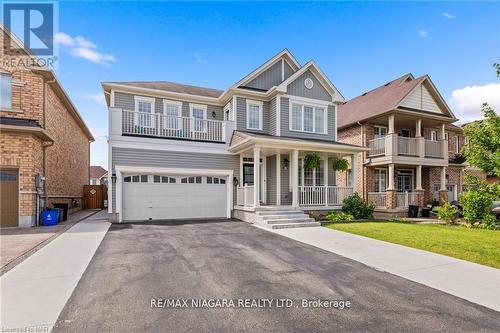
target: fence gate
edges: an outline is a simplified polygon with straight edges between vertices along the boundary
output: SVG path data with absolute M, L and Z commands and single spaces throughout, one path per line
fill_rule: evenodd
M 103 209 L 105 200 L 107 200 L 107 189 L 106 185 L 84 185 L 84 204 L 83 209 Z

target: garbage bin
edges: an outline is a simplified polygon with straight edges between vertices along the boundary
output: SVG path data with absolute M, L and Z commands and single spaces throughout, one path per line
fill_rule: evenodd
M 430 217 L 430 208 L 422 208 L 421 211 L 421 216 L 424 217 Z
M 52 208 L 53 210 L 57 210 L 58 212 L 58 222 L 63 222 L 63 214 L 64 210 L 60 208 Z
M 42 225 L 47 226 L 51 225 L 55 225 L 58 223 L 59 217 L 59 210 L 53 209 L 47 209 L 42 212 Z
M 409 205 L 408 213 L 408 217 L 410 218 L 414 218 L 418 217 L 418 214 L 419 206 L 413 205 Z
M 65 203 L 57 203 L 53 204 L 54 208 L 58 208 L 63 210 L 62 215 L 62 221 L 66 221 L 67 219 L 68 214 L 69 204 Z

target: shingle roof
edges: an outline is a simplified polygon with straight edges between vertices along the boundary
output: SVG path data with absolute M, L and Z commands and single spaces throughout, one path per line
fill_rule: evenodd
M 0 124 L 7 125 L 19 126 L 36 127 L 41 127 L 35 120 L 31 119 L 25 119 L 9 117 L 0 117 Z
M 103 175 L 108 172 L 103 168 L 100 166 L 90 166 L 90 178 L 99 178 L 103 176 Z
M 182 84 L 172 82 L 164 81 L 146 81 L 142 82 L 107 82 L 113 84 L 117 84 L 143 88 L 160 90 L 193 95 L 216 98 L 220 96 L 223 92 L 223 90 L 202 87 Z
M 338 128 L 354 124 L 357 122 L 386 112 L 395 109 L 404 97 L 412 91 L 415 87 L 426 79 L 426 75 L 415 79 L 411 74 L 406 74 L 392 81 L 352 99 L 338 107 Z

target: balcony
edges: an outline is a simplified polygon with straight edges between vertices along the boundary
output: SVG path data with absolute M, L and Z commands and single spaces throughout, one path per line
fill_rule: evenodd
M 424 139 L 423 137 L 410 138 L 408 137 L 402 137 L 395 134 L 390 134 L 383 137 L 370 140 L 368 144 L 369 149 L 368 156 L 371 158 L 394 156 L 403 157 L 422 158 L 447 160 L 448 156 L 448 140 L 441 140 L 437 141 Z
M 216 142 L 222 143 L 226 141 L 227 129 L 227 122 L 215 120 L 200 119 L 189 117 L 183 117 L 167 116 L 162 114 L 156 113 L 139 112 L 128 110 L 121 110 L 121 125 L 122 123 L 121 133 L 125 135 L 147 136 L 150 137 L 176 139 L 197 141 Z

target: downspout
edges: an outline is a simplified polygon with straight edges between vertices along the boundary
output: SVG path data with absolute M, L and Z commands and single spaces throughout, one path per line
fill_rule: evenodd
M 367 200 L 367 197 L 365 197 L 366 189 L 365 174 L 365 170 L 364 161 L 366 160 L 365 151 L 362 152 L 361 168 L 360 172 L 361 176 L 362 192 L 362 197 Z M 361 144 L 364 148 L 366 145 L 365 130 L 364 125 L 357 121 L 357 123 L 360 127 L 361 140 Z

